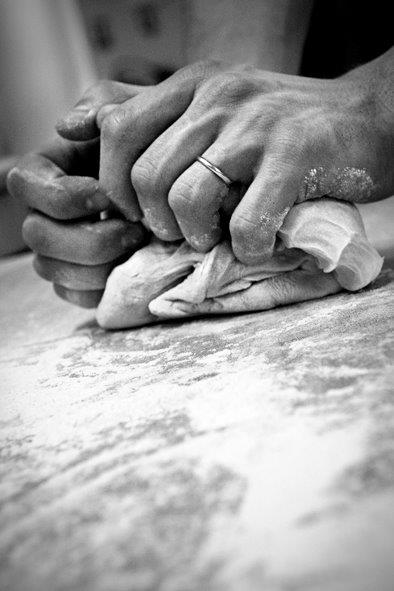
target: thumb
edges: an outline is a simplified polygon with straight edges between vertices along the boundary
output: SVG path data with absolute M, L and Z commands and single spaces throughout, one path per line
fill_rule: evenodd
M 56 129 L 59 134 L 66 139 L 76 141 L 84 141 L 92 139 L 99 135 L 99 129 L 97 125 L 97 115 L 101 108 L 108 105 L 114 105 L 122 103 L 138 94 L 142 90 L 148 88 L 144 86 L 131 85 L 107 80 L 103 80 L 94 85 L 87 90 L 82 97 L 56 124 Z

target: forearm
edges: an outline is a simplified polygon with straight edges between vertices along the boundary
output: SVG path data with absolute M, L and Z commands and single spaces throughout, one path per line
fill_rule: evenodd
M 244 0 L 229 0 L 225 3 L 215 0 L 193 0 L 190 4 L 189 37 L 187 48 L 187 59 L 188 63 L 209 59 L 217 59 L 233 64 L 249 64 L 265 70 L 292 74 L 296 74 L 299 68 L 303 47 L 307 32 L 312 4 L 310 0 L 248 0 L 246 10 Z
M 375 161 L 379 174 L 375 179 L 378 189 L 373 200 L 384 198 L 394 194 L 394 169 L 393 165 L 394 159 L 394 46 L 385 53 L 374 60 L 347 73 L 339 79 L 348 84 L 348 95 L 353 97 L 353 107 L 358 116 L 364 118 L 364 122 L 361 120 L 369 147 L 371 159 Z
M 394 46 L 388 51 L 372 63 L 375 65 L 375 80 L 377 88 L 377 95 L 379 103 L 382 109 L 382 113 L 388 126 L 394 135 Z

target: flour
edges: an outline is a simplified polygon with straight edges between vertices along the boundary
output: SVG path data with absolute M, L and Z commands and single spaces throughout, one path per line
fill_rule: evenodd
M 348 167 L 327 169 L 322 166 L 314 168 L 310 169 L 304 178 L 304 183 L 299 195 L 298 202 L 327 196 L 351 202 L 364 203 L 370 201 L 375 186 L 373 180 L 365 168 Z

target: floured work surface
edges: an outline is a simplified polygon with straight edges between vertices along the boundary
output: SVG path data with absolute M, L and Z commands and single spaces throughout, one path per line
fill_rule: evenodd
M 4 260 L 0 265 L 1 313 L 1 421 L 2 455 L 0 483 L 0 524 L 1 588 L 21 591 L 102 590 L 219 591 L 284 591 L 290 589 L 325 591 L 392 591 L 394 534 L 394 482 L 393 310 L 394 272 L 385 271 L 372 286 L 357 294 L 341 293 L 328 298 L 255 314 L 155 325 L 130 331 L 105 333 L 91 321 L 94 313 L 76 309 L 54 297 L 50 286 L 33 275 L 30 255 L 13 264 Z

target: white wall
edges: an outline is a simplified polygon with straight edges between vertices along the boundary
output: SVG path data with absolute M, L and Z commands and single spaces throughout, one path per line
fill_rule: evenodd
M 83 90 L 97 78 L 79 15 L 73 0 L 0 0 L 0 133 L 2 137 L 3 150 L 20 153 L 33 149 L 53 135 L 53 127 L 57 119 L 80 95 Z

